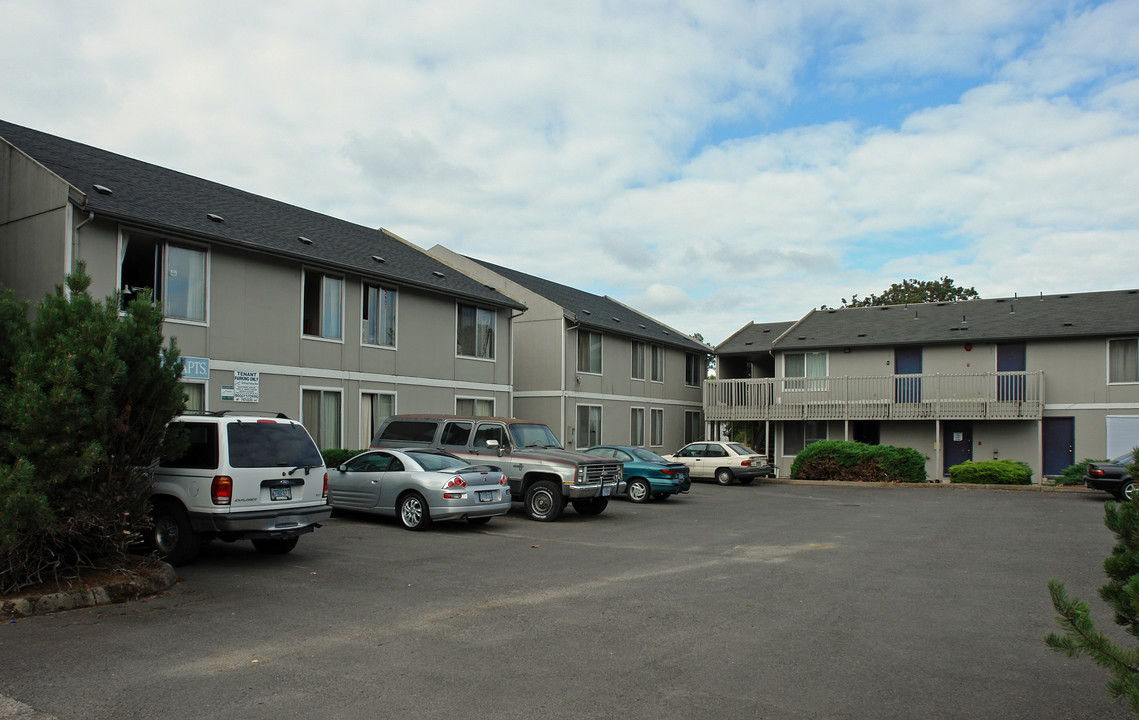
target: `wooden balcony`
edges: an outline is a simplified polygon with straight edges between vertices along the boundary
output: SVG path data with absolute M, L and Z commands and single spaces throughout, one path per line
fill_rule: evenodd
M 1039 420 L 1043 412 L 1044 378 L 1041 371 L 965 374 L 936 374 L 721 380 L 707 380 L 704 385 L 704 414 L 707 421 L 824 420 Z

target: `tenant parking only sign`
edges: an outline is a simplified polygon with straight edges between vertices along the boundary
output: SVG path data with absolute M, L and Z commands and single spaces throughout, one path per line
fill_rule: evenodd
M 235 371 L 234 374 L 233 397 L 233 401 L 255 403 L 259 402 L 259 372 Z

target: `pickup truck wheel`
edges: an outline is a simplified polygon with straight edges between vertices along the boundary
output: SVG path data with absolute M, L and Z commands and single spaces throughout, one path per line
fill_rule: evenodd
M 154 525 L 151 532 L 152 544 L 161 556 L 169 563 L 176 566 L 188 564 L 194 561 L 199 553 L 201 545 L 201 537 L 193 530 L 186 512 L 179 506 L 170 502 L 163 502 L 155 505 L 152 511 Z
M 579 514 L 591 516 L 598 515 L 604 511 L 608 504 L 608 498 L 602 497 L 595 497 L 593 498 L 581 498 L 572 500 L 573 507 Z
M 1122 501 L 1131 501 L 1135 495 L 1136 486 L 1134 481 L 1128 478 L 1120 487 L 1117 494 L 1117 498 Z
M 716 470 L 715 479 L 719 485 L 726 486 L 732 482 L 733 477 L 731 471 L 727 468 L 720 468 Z
M 543 480 L 533 483 L 526 492 L 524 503 L 527 514 L 533 520 L 546 522 L 556 520 L 565 506 L 556 485 L 551 481 Z
M 427 504 L 423 496 L 415 492 L 409 492 L 400 499 L 399 506 L 399 515 L 401 522 L 406 529 L 417 531 L 424 530 L 432 524 Z
M 295 548 L 298 542 L 299 537 L 288 537 L 290 538 L 255 539 L 251 541 L 255 549 L 264 554 L 279 555 L 286 554 Z
M 651 486 L 644 478 L 634 478 L 628 482 L 626 491 L 629 501 L 636 503 L 644 503 L 649 501 L 652 496 Z

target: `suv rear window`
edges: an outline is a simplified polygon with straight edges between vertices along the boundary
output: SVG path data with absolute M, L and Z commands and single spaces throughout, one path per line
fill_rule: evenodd
M 171 424 L 167 432 L 185 432 L 188 442 L 184 453 L 178 457 L 164 458 L 160 464 L 164 467 L 177 467 L 199 469 L 216 469 L 218 465 L 218 452 L 217 425 L 213 423 L 189 422 L 177 422 Z
M 323 457 L 302 425 L 291 423 L 265 422 L 239 422 L 226 425 L 229 444 L 229 464 L 234 468 L 317 466 L 323 465 Z
M 432 421 L 419 421 L 397 420 L 389 423 L 382 433 L 380 439 L 387 441 L 429 443 L 433 442 L 437 423 Z

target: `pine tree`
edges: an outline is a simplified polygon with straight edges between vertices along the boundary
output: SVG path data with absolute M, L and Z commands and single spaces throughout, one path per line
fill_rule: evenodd
M 1045 639 L 1046 644 L 1053 649 L 1070 657 L 1087 656 L 1112 674 L 1106 688 L 1112 698 L 1126 700 L 1135 716 L 1139 717 L 1139 647 L 1129 649 L 1120 647 L 1096 629 L 1088 604 L 1077 599 L 1070 599 L 1062 582 L 1051 579 L 1049 586 L 1052 602 L 1058 614 L 1056 620 L 1063 630 L 1063 634 L 1051 633 Z M 1099 596 L 1113 608 L 1115 622 L 1124 627 L 1128 635 L 1139 639 L 1139 503 L 1127 502 L 1117 504 L 1108 502 L 1105 511 L 1105 524 L 1117 537 L 1118 543 L 1102 565 L 1110 581 L 1099 589 Z

